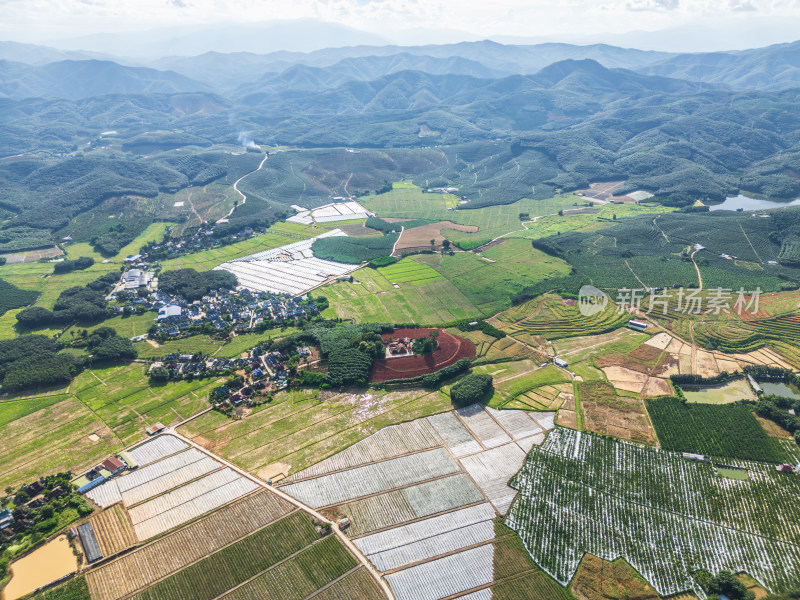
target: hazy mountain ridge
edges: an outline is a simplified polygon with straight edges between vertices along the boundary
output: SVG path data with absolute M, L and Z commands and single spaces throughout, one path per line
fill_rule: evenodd
M 76 99 L 113 94 L 171 94 L 189 92 L 211 91 L 207 85 L 173 72 L 155 70 L 143 67 L 126 67 L 112 61 L 86 60 L 76 61 L 69 60 L 50 63 L 38 67 L 6 61 L 0 61 L 0 93 L 7 97 L 17 99 L 37 97 L 48 97 Z

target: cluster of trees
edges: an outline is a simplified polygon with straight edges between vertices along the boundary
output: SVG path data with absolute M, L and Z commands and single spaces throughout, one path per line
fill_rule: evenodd
M 40 507 L 36 508 L 24 507 L 27 502 L 32 499 L 25 485 L 15 489 L 9 486 L 5 488 L 6 495 L 0 508 L 11 508 L 23 507 L 27 519 L 34 523 L 29 529 L 16 532 L 16 537 L 6 540 L 0 541 L 0 580 L 4 577 L 9 563 L 16 557 L 28 551 L 31 545 L 45 539 L 75 519 L 89 515 L 93 510 L 91 506 L 76 490 L 71 482 L 72 472 L 61 472 L 56 474 L 46 476 L 39 481 L 44 487 L 40 493 L 46 495 L 59 487 L 65 492 L 58 497 L 53 497 Z
M 67 324 L 76 322 L 83 324 L 93 323 L 103 320 L 107 315 L 107 303 L 105 297 L 118 280 L 118 273 L 110 272 L 82 287 L 77 286 L 63 291 L 59 296 L 52 311 L 39 307 L 31 307 L 20 312 L 16 317 L 19 325 L 28 328 L 44 327 L 54 324 Z
M 235 275 L 226 271 L 211 271 L 199 272 L 193 269 L 188 268 L 171 271 L 164 271 L 159 276 L 159 290 L 172 295 L 178 295 L 189 301 L 199 300 L 211 291 L 220 289 L 227 290 L 233 289 L 238 285 L 238 281 Z
M 95 263 L 94 259 L 90 257 L 80 257 L 75 260 L 65 260 L 54 265 L 54 274 L 63 274 L 78 270 L 84 270 L 94 265 Z
M 699 573 L 697 577 L 703 587 L 709 595 L 709 600 L 718 600 L 723 594 L 730 600 L 755 600 L 755 593 L 751 591 L 731 572 L 726 570 L 719 572 L 715 577 L 706 571 Z
M 12 284 L 0 279 L 0 316 L 8 310 L 24 307 L 35 301 L 38 296 L 38 292 L 20 289 Z
M 473 321 L 466 319 L 459 322 L 456 326 L 462 331 L 480 331 L 485 335 L 499 339 L 506 337 L 506 333 L 490 324 L 484 320 Z
M 70 354 L 60 352 L 56 342 L 51 338 L 40 335 L 29 335 L 12 339 L 0 341 L 0 381 L 4 392 L 13 392 L 32 387 L 68 384 L 82 367 L 82 360 Z
M 377 258 L 373 259 L 368 262 L 368 267 L 375 269 L 393 264 L 399 260 L 395 257 L 389 256 L 384 256 Z
M 450 396 L 453 404 L 458 407 L 462 407 L 479 402 L 485 402 L 490 398 L 493 391 L 493 379 L 491 375 L 485 374 L 475 374 L 473 373 L 465 376 L 453 385 L 450 391 Z
M 4 392 L 12 392 L 35 387 L 43 387 L 68 384 L 87 364 L 99 364 L 133 360 L 138 356 L 130 339 L 119 337 L 113 328 L 101 327 L 90 333 L 84 331 L 82 339 L 71 343 L 57 342 L 52 338 L 41 335 L 27 335 L 7 340 L 0 341 L 0 383 Z M 81 357 L 62 351 L 68 345 L 86 348 L 89 357 Z
M 793 434 L 795 440 L 800 446 L 800 415 L 800 400 L 793 399 L 774 395 L 768 395 L 760 398 L 756 406 L 756 411 L 761 417 L 769 419 Z M 795 413 L 789 412 L 791 408 Z
M 433 329 L 427 337 L 415 339 L 412 345 L 412 350 L 417 354 L 428 354 L 433 352 L 438 346 L 438 338 L 439 332 L 437 329 Z
M 342 237 L 334 237 L 322 238 L 315 241 L 312 249 L 316 258 L 349 264 L 357 264 L 390 255 L 398 238 L 398 234 L 388 234 L 380 237 L 364 238 Z

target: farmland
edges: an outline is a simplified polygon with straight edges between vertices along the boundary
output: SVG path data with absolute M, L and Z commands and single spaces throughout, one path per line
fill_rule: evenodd
M 91 466 L 125 445 L 141 439 L 144 429 L 158 421 L 168 424 L 182 420 L 207 407 L 207 393 L 217 383 L 212 379 L 185 381 L 161 387 L 150 387 L 144 374 L 142 365 L 133 363 L 129 365 L 93 369 L 82 372 L 68 387 L 40 396 L 22 397 L 0 402 L 0 422 L 4 428 L 4 441 L 0 446 L 0 460 L 4 465 L 0 479 L 2 486 L 18 484 L 33 477 L 68 469 L 75 471 Z M 94 433 L 99 439 L 94 441 L 88 437 Z
M 768 436 L 752 414 L 755 405 L 747 403 L 738 403 L 721 405 L 686 403 L 674 398 L 647 399 L 646 404 L 662 448 L 666 450 L 691 452 L 719 457 L 780 463 L 790 460 L 777 440 Z
M 800 485 L 795 478 L 781 477 L 771 464 L 736 462 L 752 474 L 748 482 L 716 477 L 711 465 L 684 460 L 680 455 L 566 429 L 556 429 L 541 448 L 533 448 L 522 470 L 511 482 L 520 492 L 505 521 L 508 526 L 517 531 L 537 564 L 563 584 L 571 580 L 585 551 L 609 561 L 621 556 L 636 569 L 659 594 L 666 595 L 693 589 L 696 584 L 690 574 L 701 567 L 715 573 L 723 569 L 744 570 L 772 589 L 785 588 L 800 578 L 798 508 L 794 499 Z
M 624 325 L 630 317 L 628 313 L 620 312 L 615 304 L 611 303 L 602 311 L 595 315 L 585 316 L 580 313 L 574 300 L 565 299 L 553 294 L 547 294 L 514 307 L 497 315 L 497 326 L 512 335 L 530 343 L 534 336 L 541 336 L 549 340 L 603 333 L 616 329 Z
M 485 251 L 479 256 L 470 252 L 457 252 L 453 256 L 436 254 L 416 256 L 416 260 L 433 268 L 450 281 L 487 317 L 510 306 L 512 297 L 526 287 L 562 277 L 569 273 L 569 266 L 560 259 L 548 256 L 532 247 L 525 240 L 508 240 Z
M 391 392 L 372 390 L 368 392 L 358 391 L 338 394 L 300 389 L 281 392 L 269 403 L 256 407 L 248 417 L 240 421 L 233 421 L 215 411 L 201 416 L 182 427 L 181 433 L 263 479 L 278 477 L 307 467 L 389 425 L 450 409 L 450 399 L 437 391 L 433 392 L 418 390 Z
M 376 269 L 361 269 L 353 273 L 354 283 L 341 282 L 326 286 L 320 292 L 330 300 L 330 306 L 323 315 L 367 322 L 418 323 L 422 325 L 447 322 L 480 316 L 481 312 L 453 283 L 446 279 L 436 270 L 411 258 L 406 258 L 392 265 Z
M 479 227 L 476 233 L 461 232 L 447 229 L 443 231 L 444 236 L 454 242 L 467 242 L 477 240 L 489 240 L 512 231 L 524 231 L 524 227 L 520 224 L 519 213 L 528 213 L 532 217 L 546 215 L 557 215 L 559 210 L 571 208 L 577 202 L 585 202 L 582 198 L 568 194 L 547 199 L 524 199 L 512 204 L 485 207 L 466 210 L 448 210 L 457 206 L 458 199 L 450 195 L 434 193 L 423 193 L 420 188 L 409 184 L 395 184 L 394 189 L 384 194 L 367 196 L 360 199 L 361 203 L 380 217 L 418 219 L 426 219 L 436 222 L 449 220 L 460 225 Z
M 199 271 L 209 270 L 224 262 L 240 258 L 313 237 L 323 232 L 318 228 L 289 223 L 282 222 L 272 225 L 265 233 L 246 240 L 222 247 L 191 254 L 162 262 L 164 269 L 192 268 Z
M 511 594 L 517 577 L 523 575 L 530 584 L 522 597 L 546 600 L 571 596 L 534 566 L 516 537 L 496 521 L 496 514 L 506 512 L 516 493 L 505 484 L 523 462 L 526 450 L 543 442 L 545 432 L 553 428 L 552 414 L 486 409 L 476 405 L 388 427 L 304 471 L 298 471 L 280 483 L 282 490 L 330 515 L 348 514 L 352 524 L 347 533 L 378 570 L 387 572 L 386 578 L 398 600 L 436 599 L 492 586 Z

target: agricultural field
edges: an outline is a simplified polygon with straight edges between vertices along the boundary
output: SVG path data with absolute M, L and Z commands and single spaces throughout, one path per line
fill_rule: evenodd
M 623 559 L 619 559 L 609 562 L 587 553 L 583 559 L 570 587 L 577 597 L 584 600 L 661 600 L 661 596 L 655 592 L 651 586 Z
M 386 426 L 451 409 L 449 397 L 437 391 L 416 390 L 389 392 L 379 390 L 357 391 L 337 394 L 315 390 L 298 389 L 277 393 L 272 402 L 257 407 L 244 419 L 236 421 L 216 412 L 210 412 L 195 419 L 180 428 L 180 433 L 263 479 L 276 479 L 307 467 L 353 444 Z
M 767 218 L 753 218 L 749 213 L 720 212 L 716 213 L 671 213 L 635 216 L 617 221 L 605 228 L 588 231 L 572 231 L 534 241 L 540 247 L 547 247 L 550 254 L 565 257 L 573 268 L 575 273 L 558 283 L 563 290 L 575 293 L 582 284 L 590 283 L 602 289 L 668 287 L 675 284 L 687 287 L 740 289 L 754 290 L 758 285 L 762 291 L 773 292 L 783 289 L 787 281 L 797 282 L 800 277 L 800 269 L 777 263 L 781 248 L 780 221 Z M 546 292 L 541 285 L 530 289 L 531 294 Z
M 312 227 L 284 222 L 280 222 L 272 225 L 265 233 L 246 240 L 222 247 L 183 256 L 162 262 L 163 269 L 192 268 L 199 271 L 211 270 L 222 263 L 243 257 L 314 237 L 325 232 L 328 228 Z
M 82 372 L 69 386 L 51 391 L 44 395 L 16 396 L 0 402 L 0 423 L 4 430 L 4 441 L 0 446 L 0 461 L 5 467 L 0 474 L 0 486 L 15 485 L 39 476 L 69 469 L 75 472 L 88 468 L 125 446 L 142 439 L 145 428 L 159 421 L 168 424 L 180 421 L 208 407 L 207 397 L 211 388 L 218 384 L 215 379 L 184 381 L 159 387 L 150 387 L 144 372 L 144 365 L 133 363 L 129 365 L 93 369 Z
M 532 217 L 548 215 L 557 215 L 559 210 L 574 208 L 577 202 L 583 204 L 585 200 L 577 196 L 567 194 L 547 199 L 524 199 L 512 204 L 491 206 L 473 209 L 451 210 L 458 205 L 458 198 L 451 195 L 435 193 L 423 193 L 422 189 L 411 184 L 394 184 L 394 189 L 384 194 L 366 196 L 359 199 L 362 204 L 382 218 L 427 219 L 436 222 L 448 220 L 461 225 L 478 227 L 478 232 L 472 233 L 444 229 L 442 233 L 447 238 L 456 243 L 490 240 L 513 231 L 526 231 L 519 219 L 519 213 L 527 213 Z
M 305 470 L 294 473 L 280 483 L 281 490 L 331 516 L 348 515 L 352 523 L 347 533 L 377 569 L 387 573 L 386 578 L 398 600 L 436 599 L 480 589 L 491 598 L 490 588 L 503 586 L 511 589 L 516 577 L 524 575 L 532 584 L 518 597 L 540 599 L 570 598 L 569 594 L 533 565 L 515 535 L 496 522 L 497 514 L 507 511 L 516 493 L 505 484 L 520 467 L 529 448 L 542 443 L 546 432 L 553 428 L 553 414 L 501 411 L 476 405 L 388 427 Z
M 800 489 L 800 480 L 776 472 L 772 464 L 736 461 L 735 465 L 748 470 L 751 480 L 739 481 L 716 476 L 712 464 L 684 460 L 682 455 L 561 428 L 554 430 L 541 447 L 533 447 L 522 469 L 510 483 L 520 491 L 506 518 L 506 525 L 518 532 L 535 562 L 564 586 L 571 582 L 585 552 L 606 560 L 623 557 L 661 596 L 699 589 L 691 574 L 702 567 L 715 574 L 721 570 L 746 571 L 773 591 L 786 588 L 800 579 L 800 524 L 796 495 Z
M 132 450 L 132 456 L 143 458 L 141 466 L 136 470 L 105 482 L 87 492 L 86 496 L 101 507 L 111 506 L 121 502 L 126 511 L 137 539 L 143 541 L 152 538 L 259 489 L 257 484 L 195 448 L 190 448 L 178 438 L 165 434 L 157 437 Z
M 327 317 L 336 317 L 364 322 L 418 323 L 422 325 L 443 323 L 481 316 L 481 311 L 454 284 L 433 268 L 409 257 L 391 265 L 376 269 L 366 268 L 353 272 L 354 282 L 338 282 L 324 287 L 319 292 L 329 299 L 330 307 L 322 314 Z
M 547 294 L 501 312 L 490 322 L 516 338 L 529 343 L 536 343 L 537 336 L 551 340 L 604 333 L 611 331 L 623 326 L 631 317 L 629 313 L 619 311 L 617 306 L 612 302 L 602 311 L 595 315 L 585 316 L 580 313 L 575 300 L 562 298 L 554 294 Z
M 462 331 L 457 327 L 445 329 L 449 333 L 462 337 L 472 342 L 476 348 L 476 358 L 473 362 L 474 365 L 521 360 L 528 358 L 540 362 L 544 360 L 545 356 L 509 336 L 499 339 L 485 334 L 478 330 L 472 331 Z
M 569 267 L 563 260 L 549 256 L 531 247 L 529 243 L 523 240 L 509 240 L 483 251 L 479 256 L 471 252 L 456 252 L 453 256 L 437 254 L 415 256 L 413 259 L 434 269 L 451 282 L 487 317 L 511 306 L 511 297 L 526 287 L 562 277 L 569 273 Z
M 660 305 L 651 313 L 651 317 L 664 327 L 685 339 L 691 336 L 697 344 L 706 348 L 715 349 L 736 353 L 748 352 L 767 346 L 782 353 L 794 347 L 800 333 L 797 310 L 800 303 L 800 293 L 796 291 L 764 293 L 758 299 L 758 311 L 753 314 L 754 305 L 748 310 L 744 310 L 750 302 L 750 296 L 746 296 L 741 316 L 733 307 L 739 295 L 734 293 L 730 308 L 719 312 L 702 310 L 699 314 L 691 314 L 678 310 L 678 298 L 671 298 L 665 311 Z M 697 294 L 704 306 L 708 306 L 708 300 L 715 293 L 712 288 Z M 795 366 L 800 366 L 795 357 Z
M 322 536 L 313 528 L 311 515 L 300 511 L 268 490 L 260 489 L 160 538 L 89 572 L 86 578 L 94 600 L 117 600 L 124 597 L 141 599 L 210 600 L 214 598 L 275 598 L 301 600 L 341 578 L 349 581 L 340 585 L 340 591 L 352 588 L 366 593 L 377 590 L 376 583 L 365 581 L 363 573 L 357 575 L 359 563 L 336 536 Z
M 654 398 L 645 401 L 662 449 L 680 452 L 690 452 L 725 458 L 781 463 L 791 460 L 777 439 L 768 436 L 753 415 L 754 404 L 740 403 L 720 405 L 692 403 L 686 403 L 674 398 Z

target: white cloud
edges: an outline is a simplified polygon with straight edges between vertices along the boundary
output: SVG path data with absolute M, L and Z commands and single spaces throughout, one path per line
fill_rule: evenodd
M 635 30 L 649 31 L 677 26 L 701 19 L 750 18 L 745 14 L 757 11 L 759 15 L 778 17 L 800 15 L 800 0 L 560 0 L 413 0 L 0 0 L 0 39 L 36 41 L 70 38 L 97 32 L 112 32 L 228 22 L 252 23 L 271 20 L 309 18 L 330 20 L 390 37 L 399 30 L 419 28 L 466 31 L 481 37 L 500 35 L 558 38 L 620 33 Z

